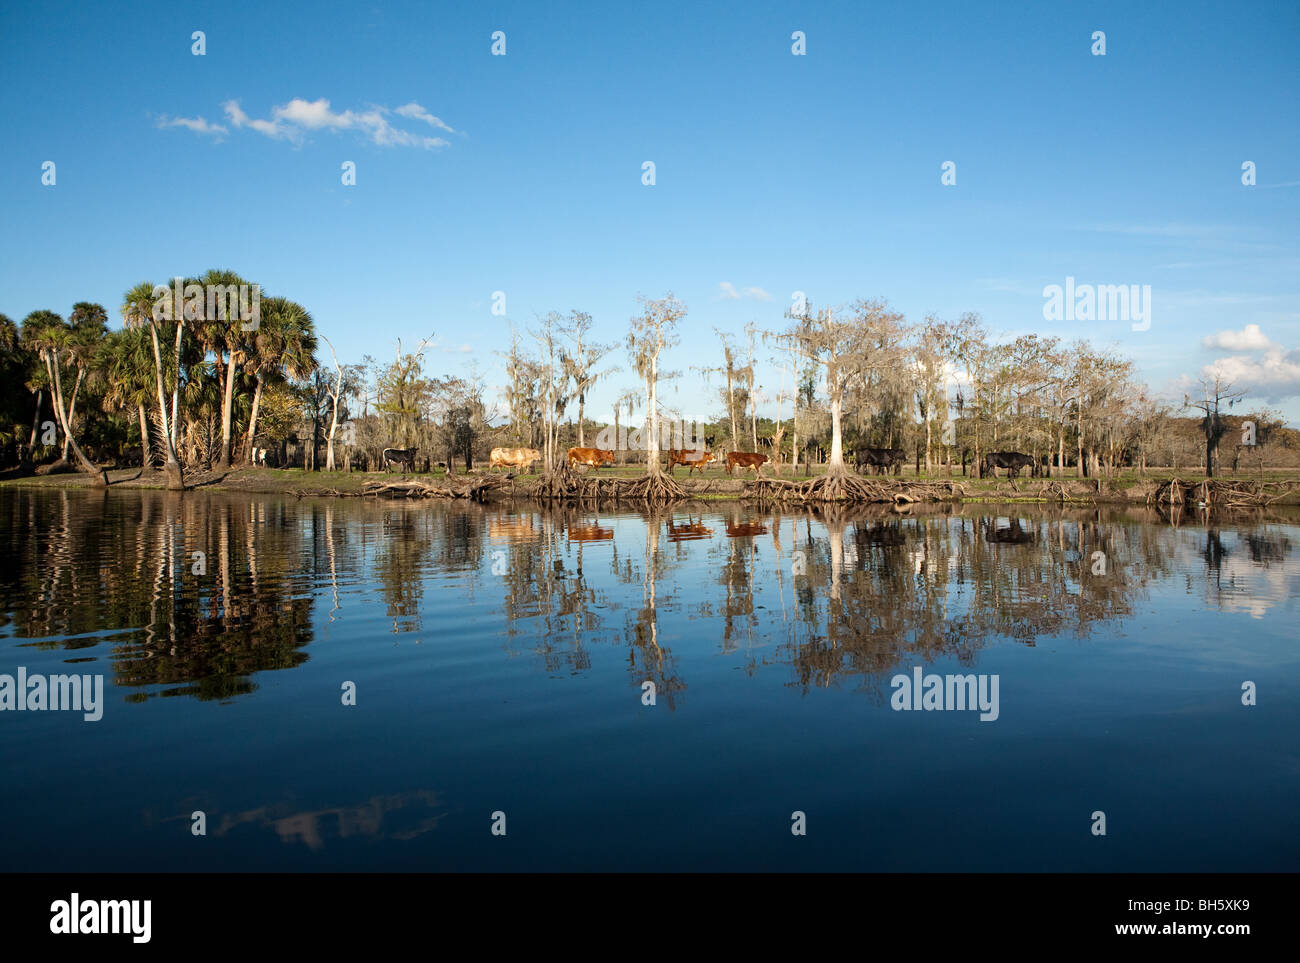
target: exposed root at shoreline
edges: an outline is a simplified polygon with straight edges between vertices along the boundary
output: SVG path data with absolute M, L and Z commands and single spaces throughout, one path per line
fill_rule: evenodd
M 848 502 L 909 504 L 924 501 L 943 501 L 964 497 L 965 487 L 954 481 L 932 482 L 879 482 L 846 473 L 832 472 L 806 481 L 793 481 L 769 478 L 760 478 L 753 482 L 744 497 L 761 501 Z
M 574 471 L 565 464 L 542 477 L 531 493 L 536 498 L 584 501 L 617 500 L 634 500 L 650 502 L 666 502 L 690 497 L 671 476 L 659 473 L 631 479 L 612 476 L 603 477 L 596 473 L 582 474 Z
M 485 502 L 487 492 L 503 487 L 505 479 L 500 476 L 479 475 L 470 477 L 445 479 L 441 485 L 421 480 L 379 481 L 366 482 L 360 494 L 366 496 L 463 498 Z
M 1174 478 L 1160 484 L 1147 498 L 1147 505 L 1175 507 L 1220 508 L 1232 509 L 1268 507 L 1300 490 L 1300 481 L 1262 482 L 1220 479 L 1207 479 L 1199 482 L 1187 481 Z

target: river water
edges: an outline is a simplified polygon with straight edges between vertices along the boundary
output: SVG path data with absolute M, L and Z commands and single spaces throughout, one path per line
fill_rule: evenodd
M 0 682 L 72 674 L 103 677 L 98 721 L 74 711 L 0 710 L 0 870 L 991 870 L 1248 871 L 1300 869 L 1300 631 L 1300 515 L 1275 514 L 1228 519 L 1024 505 L 765 513 L 736 503 L 697 503 L 664 511 L 559 509 L 526 502 L 496 504 L 0 488 Z

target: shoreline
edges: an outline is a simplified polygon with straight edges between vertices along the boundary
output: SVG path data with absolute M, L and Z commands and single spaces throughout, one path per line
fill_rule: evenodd
M 541 475 L 509 477 L 480 470 L 450 477 L 442 473 L 417 475 L 376 472 L 307 472 L 303 470 L 240 467 L 225 471 L 197 472 L 186 476 L 186 491 L 282 495 L 301 497 L 403 497 L 389 493 L 382 495 L 363 491 L 366 485 L 418 482 L 418 489 L 407 497 L 450 496 L 459 487 L 458 497 L 466 497 L 466 490 L 476 483 L 486 501 L 516 498 L 535 498 Z M 901 495 L 916 488 L 948 486 L 961 489 L 945 498 L 928 493 L 911 494 L 903 500 L 915 503 L 1021 503 L 1147 505 L 1168 482 L 1175 479 L 1186 489 L 1201 485 L 1205 477 L 1165 474 L 1116 479 L 1022 478 L 1016 481 L 939 475 L 932 478 L 861 476 Z M 674 479 L 691 500 L 726 502 L 763 502 L 753 491 L 754 479 L 719 477 L 690 478 L 679 475 Z M 87 475 L 75 472 L 18 475 L 13 471 L 0 475 L 0 488 L 93 488 Z M 166 479 L 161 471 L 142 473 L 139 468 L 109 469 L 110 490 L 166 490 Z M 1271 507 L 1300 506 L 1300 486 L 1270 502 Z M 1265 483 L 1293 482 L 1300 485 L 1300 476 L 1275 472 L 1263 477 Z M 1254 485 L 1260 478 L 1244 476 L 1215 478 L 1212 483 Z M 638 473 L 620 473 L 613 477 L 636 478 Z M 772 475 L 763 477 L 789 481 L 788 476 Z M 816 474 L 795 479 L 817 478 Z

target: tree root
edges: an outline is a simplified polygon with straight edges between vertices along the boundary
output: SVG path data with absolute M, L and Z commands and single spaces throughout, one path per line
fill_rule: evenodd
M 363 488 L 361 494 L 368 496 L 466 498 L 477 501 L 485 501 L 487 492 L 502 487 L 506 481 L 499 476 L 482 475 L 465 478 L 445 479 L 441 485 L 417 479 L 398 481 L 370 481 Z
M 1216 479 L 1206 479 L 1200 482 L 1184 481 L 1174 478 L 1159 484 L 1155 491 L 1147 495 L 1147 504 L 1155 506 L 1221 508 L 1232 509 L 1268 507 L 1300 490 L 1300 481 L 1262 482 Z
M 762 501 L 835 502 L 854 502 L 908 504 L 924 501 L 940 501 L 963 497 L 966 489 L 959 483 L 949 481 L 932 483 L 876 481 L 847 473 L 829 472 L 821 476 L 802 482 L 761 477 L 751 484 L 745 496 Z
M 597 473 L 579 474 L 565 464 L 540 478 L 531 495 L 538 498 L 582 501 L 633 500 L 649 502 L 666 502 L 690 497 L 671 476 L 659 473 L 629 479 L 615 476 L 601 476 Z

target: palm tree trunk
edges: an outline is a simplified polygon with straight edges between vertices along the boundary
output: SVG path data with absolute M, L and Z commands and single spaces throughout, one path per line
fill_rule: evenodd
M 225 380 L 224 391 L 222 421 L 222 447 L 217 467 L 224 470 L 230 468 L 232 439 L 232 422 L 233 402 L 237 351 L 232 347 Z
M 253 465 L 253 448 L 255 439 L 258 416 L 264 381 L 260 373 L 257 377 L 250 417 L 245 448 L 245 460 Z
M 85 369 L 78 367 L 78 374 L 68 411 L 68 422 L 69 428 L 75 422 L 75 407 L 77 400 L 80 386 L 84 378 Z M 69 437 L 66 432 L 62 450 L 61 459 L 66 461 L 69 444 Z
M 107 487 L 109 483 L 105 471 L 93 464 L 80 448 L 72 437 L 67 415 L 63 409 L 63 397 L 57 353 L 53 353 L 53 364 L 50 355 L 46 355 L 46 364 L 54 389 L 56 415 L 64 430 L 65 443 L 70 446 L 76 459 L 84 472 L 91 476 L 92 483 L 98 487 Z
M 35 448 L 38 435 L 41 408 L 43 400 L 43 390 L 38 388 L 36 391 L 36 404 L 31 433 L 27 448 L 26 456 L 26 460 L 30 461 Z
M 169 490 L 183 490 L 183 475 L 176 454 L 176 447 L 172 427 L 168 422 L 165 388 L 163 378 L 163 369 L 156 325 L 151 324 L 150 328 L 155 362 L 156 386 L 159 406 L 159 432 L 165 453 L 165 462 L 164 469 L 167 475 Z
M 141 432 L 142 460 L 142 470 L 148 470 L 151 466 L 151 459 L 148 430 L 148 425 L 146 413 L 144 405 L 141 403 L 137 405 Z
M 179 449 L 179 398 L 181 378 L 180 366 L 183 330 L 183 322 L 178 318 L 174 354 L 175 382 L 173 392 L 171 411 L 171 438 L 173 453 Z

